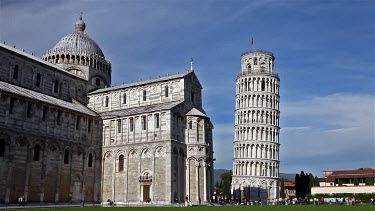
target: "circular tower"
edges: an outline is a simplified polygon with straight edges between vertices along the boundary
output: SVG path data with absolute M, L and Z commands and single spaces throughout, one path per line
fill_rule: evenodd
M 271 52 L 260 50 L 252 50 L 241 54 L 241 72 L 237 75 L 236 84 L 235 131 L 232 186 L 232 194 L 233 198 L 241 201 L 245 199 L 254 201 L 260 199 L 264 205 L 268 200 L 272 200 L 279 197 L 279 134 L 280 130 L 279 123 L 279 118 L 280 114 L 279 107 L 279 87 L 280 81 L 278 75 L 274 70 L 274 56 Z

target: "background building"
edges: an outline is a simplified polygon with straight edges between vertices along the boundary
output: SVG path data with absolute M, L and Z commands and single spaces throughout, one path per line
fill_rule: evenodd
M 259 197 L 264 203 L 268 199 L 278 198 L 279 190 L 279 119 L 279 87 L 280 81 L 278 75 L 274 69 L 274 57 L 271 52 L 259 50 L 252 50 L 241 55 L 241 71 L 238 75 L 236 81 L 235 133 L 233 165 L 232 192 L 234 199 L 240 199 L 257 200 Z
M 182 202 L 187 195 L 192 202 L 208 201 L 213 191 L 213 174 L 212 125 L 202 106 L 202 87 L 194 72 L 192 64 L 189 72 L 146 81 L 111 87 L 111 64 L 105 57 L 99 46 L 84 32 L 86 26 L 81 17 L 75 24 L 75 31 L 62 38 L 52 49 L 45 52 L 40 59 L 15 48 L 0 43 L 0 203 L 17 202 L 19 196 L 25 196 L 27 202 L 100 202 L 109 199 L 114 200 L 119 204 L 124 201 L 137 203 L 149 200 L 158 203 Z
M 360 169 L 356 170 L 347 170 L 325 171 L 323 173 L 324 177 L 319 179 L 319 187 L 312 187 L 311 192 L 313 194 L 322 194 L 345 193 L 375 193 L 375 169 Z

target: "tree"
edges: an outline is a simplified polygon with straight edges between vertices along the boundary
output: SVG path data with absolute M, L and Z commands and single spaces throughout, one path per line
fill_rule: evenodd
M 284 178 L 281 179 L 280 192 L 280 196 L 281 198 L 285 198 L 286 197 L 284 183 Z
M 215 188 L 219 188 L 219 183 L 220 182 L 216 181 L 215 186 Z
M 232 172 L 233 171 L 228 171 L 230 172 L 222 173 L 220 176 L 221 179 L 223 183 L 223 195 L 228 197 L 229 199 L 231 195 L 230 187 L 231 188 Z
M 314 177 L 310 172 L 308 175 L 309 180 L 309 184 L 308 191 L 307 193 L 311 193 L 311 189 L 314 185 Z
M 374 185 L 374 179 L 370 177 L 367 177 L 365 180 L 365 184 L 368 185 Z
M 354 178 L 353 180 L 353 184 L 356 186 L 360 185 L 359 184 L 359 182 L 358 178 Z
M 299 174 L 296 174 L 295 178 L 295 182 L 296 196 L 298 199 L 301 195 L 301 182 Z
M 315 176 L 314 181 L 314 185 L 315 187 L 319 187 L 320 185 L 319 180 L 317 176 Z
M 339 179 L 338 181 L 338 185 L 341 186 L 343 186 L 343 181 Z
M 222 189 L 223 187 L 223 181 L 220 181 L 219 188 Z

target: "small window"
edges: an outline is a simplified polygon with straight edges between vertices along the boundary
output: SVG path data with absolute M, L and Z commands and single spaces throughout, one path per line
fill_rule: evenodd
M 120 155 L 119 158 L 119 172 L 125 171 L 124 170 L 124 155 Z
M 13 113 L 13 109 L 15 100 L 15 98 L 11 97 L 10 99 L 9 110 L 9 114 L 12 114 Z
M 70 153 L 69 149 L 65 149 L 64 156 L 64 164 L 69 164 L 69 162 L 70 158 L 69 160 Z
M 16 80 L 18 79 L 18 75 L 19 67 L 20 66 L 16 65 L 14 67 L 13 75 L 13 79 Z
M 56 79 L 54 83 L 54 93 L 58 93 L 59 89 L 59 81 Z
M 254 58 L 254 65 L 257 65 L 258 63 L 258 62 L 257 58 Z
M 61 119 L 62 111 L 58 111 L 57 114 L 56 124 L 59 125 L 60 125 L 61 121 Z
M 92 119 L 88 120 L 88 132 L 90 133 L 91 132 L 92 120 L 90 120 Z
M 34 161 L 39 161 L 40 153 L 40 146 L 39 145 L 35 145 L 34 150 Z
M 100 78 L 96 78 L 95 81 L 96 86 L 100 86 L 101 85 L 101 81 Z
M 123 93 L 123 97 L 122 101 L 123 99 L 123 104 L 126 104 L 127 102 L 127 94 L 125 93 Z
M 109 105 L 109 96 L 106 96 L 105 99 L 105 107 L 108 107 Z
M 251 64 L 248 64 L 247 67 L 248 72 L 252 71 L 251 70 Z
M 36 76 L 35 86 L 38 87 L 40 87 L 41 81 L 41 74 L 39 73 L 37 73 Z
M 0 157 L 5 157 L 5 140 L 4 139 L 0 139 Z
M 121 124 L 121 120 L 117 120 L 117 129 L 118 133 L 121 133 L 122 129 Z
M 262 80 L 261 85 L 261 90 L 264 91 L 265 91 L 265 82 L 266 81 Z
M 135 119 L 131 118 L 129 120 L 129 128 L 130 126 L 129 130 L 132 131 L 134 130 L 134 120 Z
M 76 130 L 79 130 L 80 128 L 80 122 L 81 118 L 82 117 L 78 116 L 76 118 Z
M 89 153 L 88 162 L 88 167 L 92 167 L 93 165 L 92 166 L 93 162 L 93 157 L 91 153 Z
M 146 126 L 147 122 L 146 120 L 146 116 L 142 116 L 142 120 L 141 118 L 142 124 L 142 130 L 146 130 Z
M 169 88 L 167 84 L 165 87 L 165 97 L 168 97 L 169 95 Z
M 160 126 L 160 118 L 159 114 L 155 114 L 155 128 L 159 128 Z
M 32 103 L 30 102 L 28 102 L 27 107 L 27 112 L 26 117 L 29 118 L 30 118 L 31 114 Z
M 43 109 L 42 117 L 42 121 L 45 122 L 48 109 L 48 107 L 44 106 Z
M 147 93 L 146 90 L 143 90 L 143 101 L 146 101 L 147 97 Z
M 189 121 L 189 129 L 192 129 L 194 127 L 192 125 L 192 121 Z

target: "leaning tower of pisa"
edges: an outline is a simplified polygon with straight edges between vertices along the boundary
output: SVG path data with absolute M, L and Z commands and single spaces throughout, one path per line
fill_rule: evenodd
M 232 192 L 233 198 L 242 202 L 244 199 L 253 201 L 261 198 L 263 205 L 268 201 L 279 197 L 279 134 L 280 130 L 279 125 L 279 87 L 280 81 L 278 75 L 274 69 L 274 56 L 271 52 L 260 50 L 252 50 L 241 54 L 241 72 L 237 75 L 236 84 L 235 133 L 233 163 Z

